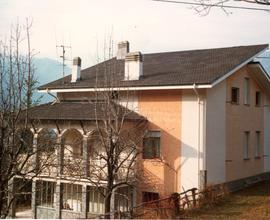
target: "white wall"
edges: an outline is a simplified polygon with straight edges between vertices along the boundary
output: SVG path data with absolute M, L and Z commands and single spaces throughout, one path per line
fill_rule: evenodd
M 207 99 L 206 110 L 206 158 L 207 180 L 208 184 L 211 184 L 225 182 L 225 171 L 226 149 L 226 80 L 217 85 L 212 88 L 207 90 L 206 101 Z
M 139 61 L 125 61 L 125 80 L 139 80 L 139 78 L 143 73 L 143 62 Z
M 181 139 L 182 143 L 181 152 L 181 183 L 182 187 L 186 190 L 194 187 L 199 188 L 199 170 L 204 170 L 204 164 L 203 160 L 204 156 L 204 146 L 205 142 L 204 139 L 205 115 L 205 104 L 204 97 L 201 97 L 200 106 L 198 102 L 197 96 L 193 90 L 184 90 L 182 94 L 182 137 Z M 197 153 L 200 151 L 200 154 Z
M 264 172 L 269 172 L 270 170 L 270 101 L 266 99 L 265 98 L 264 115 Z
M 133 91 L 129 91 L 131 92 L 127 95 L 124 91 L 123 95 L 120 96 L 120 105 L 121 105 L 128 108 L 129 110 L 133 111 L 138 112 L 138 93 Z

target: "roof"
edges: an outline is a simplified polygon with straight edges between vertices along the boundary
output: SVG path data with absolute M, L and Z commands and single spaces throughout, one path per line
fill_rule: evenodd
M 242 64 L 249 61 L 269 47 L 266 43 L 262 45 L 241 46 L 235 47 L 186 51 L 170 52 L 146 54 L 143 55 L 143 76 L 138 80 L 129 81 L 124 79 L 124 60 L 118 60 L 114 58 L 85 69 L 81 71 L 81 79 L 75 83 L 71 83 L 71 74 L 65 77 L 39 87 L 39 90 L 50 89 L 63 89 L 86 88 L 106 87 L 105 78 L 104 76 L 110 76 L 109 78 L 114 80 L 110 84 L 110 86 L 117 87 L 136 87 L 159 86 L 191 85 L 195 84 L 199 85 L 212 84 L 234 70 Z
M 80 102 L 62 102 L 58 103 L 48 103 L 33 107 L 29 108 L 28 111 L 29 119 L 36 120 L 78 120 L 83 121 L 100 120 L 104 119 L 104 114 L 107 113 L 103 110 L 105 106 L 104 103 L 100 103 Z M 135 112 L 127 109 L 122 106 L 115 104 L 117 108 L 115 109 L 119 110 L 119 114 L 120 118 L 122 114 L 125 114 L 125 120 L 140 120 L 145 118 Z

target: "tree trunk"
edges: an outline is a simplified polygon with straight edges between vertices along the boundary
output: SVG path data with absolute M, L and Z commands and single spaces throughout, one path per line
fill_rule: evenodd
M 110 217 L 111 205 L 111 194 L 109 191 L 109 193 L 105 198 L 105 217 L 106 219 L 110 219 L 111 215 Z
M 4 137 L 3 139 L 4 135 L 4 130 L 2 127 L 1 131 L 0 148 L 0 219 L 2 215 L 2 214 L 4 199 L 4 189 L 2 173 L 3 172 L 2 169 L 2 164 L 3 152 L 4 142 L 3 144 Z

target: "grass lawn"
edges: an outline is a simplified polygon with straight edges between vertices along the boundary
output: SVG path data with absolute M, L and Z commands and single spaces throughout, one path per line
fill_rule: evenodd
M 266 182 L 258 183 L 253 186 L 237 192 L 229 194 L 226 198 L 214 205 L 196 210 L 189 211 L 185 216 L 186 218 L 197 219 L 270 219 L 270 181 L 264 181 Z

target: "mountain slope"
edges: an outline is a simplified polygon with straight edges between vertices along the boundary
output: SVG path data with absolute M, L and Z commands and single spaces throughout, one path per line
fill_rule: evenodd
M 48 58 L 35 58 L 34 62 L 35 68 L 35 75 L 38 82 L 38 86 L 45 84 L 51 81 L 53 81 L 62 77 L 62 63 L 58 61 Z M 53 97 L 47 94 L 41 93 L 37 93 L 39 92 L 35 91 L 33 96 L 34 100 L 38 100 L 42 103 L 45 103 L 53 100 Z M 71 73 L 71 69 L 70 68 L 66 66 L 65 69 L 65 74 L 67 75 Z

